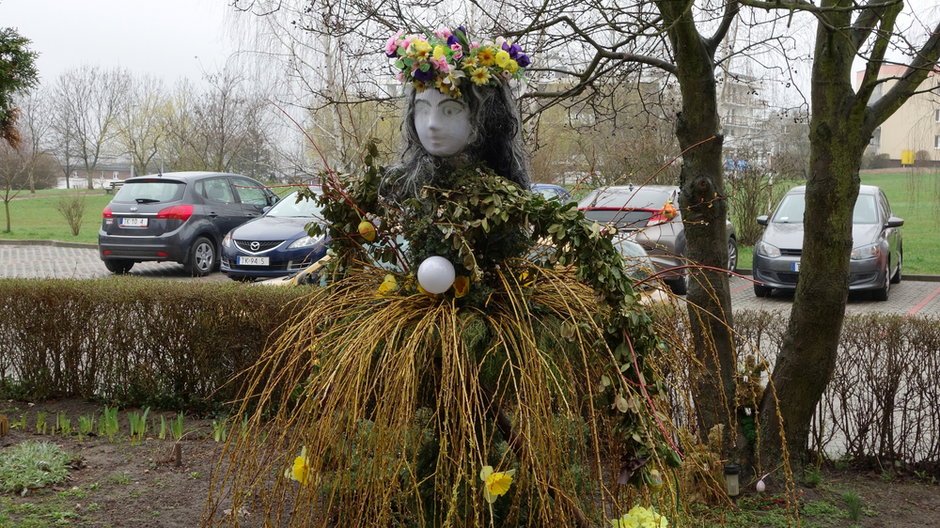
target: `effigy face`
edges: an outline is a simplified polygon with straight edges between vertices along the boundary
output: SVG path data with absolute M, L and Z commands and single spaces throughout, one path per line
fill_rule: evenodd
M 435 156 L 444 157 L 449 157 L 460 153 L 469 145 L 473 131 L 470 121 L 470 114 L 468 105 L 463 101 L 446 95 L 435 89 L 427 89 L 415 95 L 415 128 L 422 145 L 427 152 Z

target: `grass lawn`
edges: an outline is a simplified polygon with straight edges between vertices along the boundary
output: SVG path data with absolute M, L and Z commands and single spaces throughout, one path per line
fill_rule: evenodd
M 98 230 L 101 224 L 101 212 L 114 196 L 101 189 L 77 191 L 85 196 L 85 206 L 81 228 L 78 236 L 72 236 L 68 223 L 56 209 L 57 203 L 65 197 L 74 196 L 76 190 L 55 189 L 53 190 L 41 190 L 32 195 L 27 191 L 21 191 L 14 200 L 9 201 L 10 221 L 10 232 L 6 232 L 6 214 L 0 202 L 0 239 L 31 240 L 52 240 L 93 244 L 97 244 Z M 273 191 L 282 196 L 294 190 L 294 187 L 274 187 Z
M 908 172 L 886 174 L 861 174 L 862 184 L 880 186 L 887 196 L 895 215 L 905 220 L 903 228 L 904 274 L 921 274 L 940 275 L 940 172 L 915 174 Z M 739 250 L 739 268 L 751 269 L 753 246 L 741 246 Z

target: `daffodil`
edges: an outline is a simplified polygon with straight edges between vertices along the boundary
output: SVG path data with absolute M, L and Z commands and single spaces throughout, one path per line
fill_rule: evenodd
M 480 477 L 484 484 L 484 496 L 488 503 L 493 504 L 499 496 L 504 495 L 509 489 L 513 481 L 515 470 L 511 470 L 504 472 L 494 472 L 492 466 L 484 466 L 481 470 Z
M 629 512 L 620 518 L 609 521 L 613 528 L 668 528 L 668 521 L 666 517 L 659 514 L 653 510 L 640 506 L 634 506 Z
M 309 461 L 306 454 L 306 446 L 302 447 L 300 455 L 295 458 L 292 466 L 286 470 L 284 476 L 299 482 L 303 485 L 307 484 L 311 476 Z
M 378 295 L 384 296 L 397 290 L 398 286 L 397 280 L 395 276 L 391 274 L 387 274 L 379 287 L 377 291 Z

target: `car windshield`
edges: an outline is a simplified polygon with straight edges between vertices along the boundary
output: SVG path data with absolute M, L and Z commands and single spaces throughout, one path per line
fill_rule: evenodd
M 113 201 L 121 203 L 151 203 L 176 201 L 181 199 L 185 186 L 184 182 L 174 181 L 142 181 L 138 182 L 127 182 L 122 187 L 115 195 Z
M 791 194 L 784 197 L 776 211 L 772 221 L 778 223 L 802 223 L 805 209 L 805 194 L 800 193 L 798 194 Z M 858 196 L 853 213 L 853 224 L 872 224 L 877 223 L 878 219 L 873 195 L 866 194 L 862 194 Z
M 271 217 L 312 217 L 321 218 L 321 207 L 319 203 L 315 201 L 307 199 L 302 199 L 297 202 L 298 193 L 295 191 L 279 201 L 267 212 L 266 216 Z

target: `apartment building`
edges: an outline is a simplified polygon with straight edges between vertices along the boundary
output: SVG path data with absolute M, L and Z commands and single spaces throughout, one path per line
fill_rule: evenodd
M 886 154 L 889 159 L 903 165 L 926 165 L 940 161 L 940 71 L 933 71 L 919 88 L 922 93 L 915 94 L 874 132 L 869 148 L 873 154 Z M 888 65 L 881 68 L 879 78 L 886 80 L 877 87 L 872 99 L 873 103 L 893 87 L 897 80 L 906 70 L 906 66 L 896 65 Z M 859 71 L 855 81 L 860 84 L 865 71 Z

